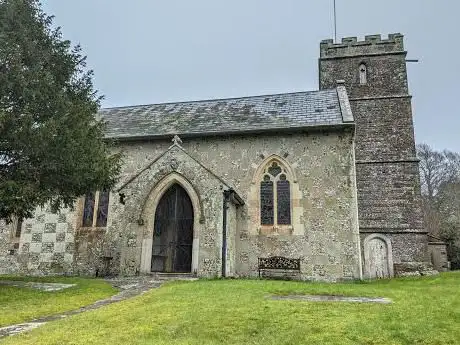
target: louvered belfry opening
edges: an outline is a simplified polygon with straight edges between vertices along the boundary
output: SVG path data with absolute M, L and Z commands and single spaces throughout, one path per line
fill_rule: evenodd
M 151 271 L 156 272 L 179 273 L 190 273 L 192 261 L 193 225 L 193 206 L 190 198 L 186 191 L 178 184 L 173 184 L 165 193 L 162 197 L 157 207 L 155 215 L 152 255 Z

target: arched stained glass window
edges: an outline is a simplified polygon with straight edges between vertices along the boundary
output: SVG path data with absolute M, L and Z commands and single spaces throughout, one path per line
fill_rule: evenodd
M 82 221 L 82 227 L 107 227 L 107 221 L 109 201 L 109 191 L 98 191 L 96 192 L 89 192 L 85 197 L 83 208 Z
M 291 225 L 291 188 L 286 170 L 278 161 L 271 161 L 264 170 L 264 175 L 260 185 L 260 213 L 261 225 Z

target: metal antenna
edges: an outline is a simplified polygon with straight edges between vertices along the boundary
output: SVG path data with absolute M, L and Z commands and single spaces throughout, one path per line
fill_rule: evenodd
M 334 23 L 334 43 L 337 43 L 337 26 L 336 9 L 336 0 L 333 0 L 333 7 Z

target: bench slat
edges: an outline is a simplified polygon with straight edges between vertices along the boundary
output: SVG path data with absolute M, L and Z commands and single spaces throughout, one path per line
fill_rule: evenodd
M 273 256 L 266 258 L 258 258 L 258 262 L 259 278 L 260 276 L 261 270 L 267 269 L 282 270 L 291 270 L 300 271 L 300 259 L 293 259 L 280 256 Z

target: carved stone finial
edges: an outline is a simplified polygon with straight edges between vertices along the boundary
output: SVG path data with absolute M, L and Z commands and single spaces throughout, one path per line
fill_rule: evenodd
M 173 140 L 172 138 L 173 145 L 181 146 L 182 142 L 182 141 L 178 135 L 174 135 Z

